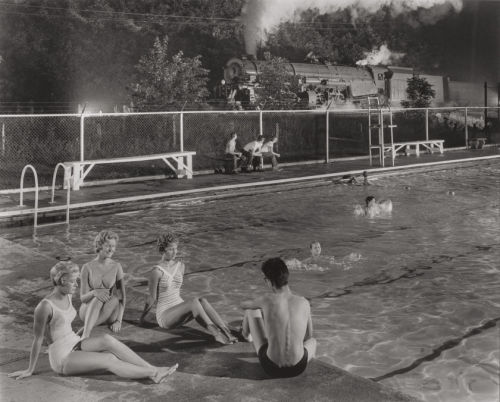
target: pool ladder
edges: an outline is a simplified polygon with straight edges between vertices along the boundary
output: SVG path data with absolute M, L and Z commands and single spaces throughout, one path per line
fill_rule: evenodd
M 41 226 L 48 226 L 56 224 L 64 223 L 69 224 L 70 195 L 70 185 L 69 178 L 67 178 L 66 189 L 67 187 L 66 204 L 66 220 L 63 222 L 56 222 L 43 225 L 38 225 L 38 215 L 39 191 L 38 176 L 35 168 L 31 164 L 27 164 L 23 169 L 21 174 L 20 185 L 20 202 L 19 207 L 27 207 L 23 204 L 24 188 L 24 179 L 26 171 L 30 169 L 34 175 L 35 187 L 34 217 L 34 228 Z M 52 184 L 52 188 L 51 199 L 50 204 L 55 204 L 54 200 L 55 192 L 55 185 L 58 168 L 62 166 L 65 170 L 66 168 L 62 163 L 58 163 L 54 170 Z M 65 173 L 65 179 L 67 177 Z

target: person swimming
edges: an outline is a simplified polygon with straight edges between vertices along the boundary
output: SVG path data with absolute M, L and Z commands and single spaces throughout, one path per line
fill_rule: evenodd
M 382 215 L 390 215 L 392 211 L 393 207 L 392 201 L 389 199 L 385 200 L 377 201 L 374 196 L 368 196 L 365 200 L 365 207 L 360 206 L 359 204 L 355 206 L 354 214 L 358 216 L 366 216 L 370 218 Z

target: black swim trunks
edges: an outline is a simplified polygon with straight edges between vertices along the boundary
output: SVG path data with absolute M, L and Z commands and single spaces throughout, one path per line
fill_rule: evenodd
M 308 354 L 307 349 L 304 348 L 304 354 L 301 360 L 297 364 L 293 366 L 281 367 L 277 366 L 267 355 L 268 344 L 266 343 L 260 347 L 258 354 L 259 360 L 261 365 L 266 373 L 270 376 L 274 378 L 281 378 L 294 377 L 299 375 L 306 369 L 308 361 Z

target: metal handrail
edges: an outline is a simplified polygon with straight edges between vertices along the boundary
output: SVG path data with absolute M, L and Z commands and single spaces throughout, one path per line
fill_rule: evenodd
M 52 182 L 51 199 L 50 204 L 54 204 L 55 203 L 54 199 L 55 195 L 55 186 L 57 174 L 59 167 L 63 167 L 64 171 L 63 187 L 64 189 L 64 179 L 68 180 L 67 181 L 66 186 L 67 191 L 66 196 L 66 223 L 69 224 L 70 196 L 70 182 L 71 178 L 66 173 L 67 167 L 62 163 L 58 163 L 55 168 L 54 170 Z
M 35 203 L 34 210 L 35 208 L 34 217 L 34 225 L 35 229 L 38 225 L 37 226 L 38 209 L 38 198 L 39 192 L 38 179 L 36 170 L 32 165 L 28 164 L 23 169 L 21 174 L 20 185 L 20 202 L 19 206 L 24 207 L 23 203 L 24 181 L 24 176 L 27 169 L 30 168 L 32 171 L 34 175 L 35 181 Z

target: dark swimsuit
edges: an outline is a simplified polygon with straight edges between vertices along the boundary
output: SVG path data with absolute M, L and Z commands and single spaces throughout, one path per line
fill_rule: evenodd
M 293 366 L 280 367 L 273 362 L 267 355 L 268 344 L 266 343 L 259 348 L 258 357 L 261 365 L 266 373 L 270 376 L 274 378 L 279 378 L 294 377 L 299 375 L 306 369 L 308 361 L 308 354 L 307 349 L 304 348 L 304 353 L 302 359 L 298 363 Z

